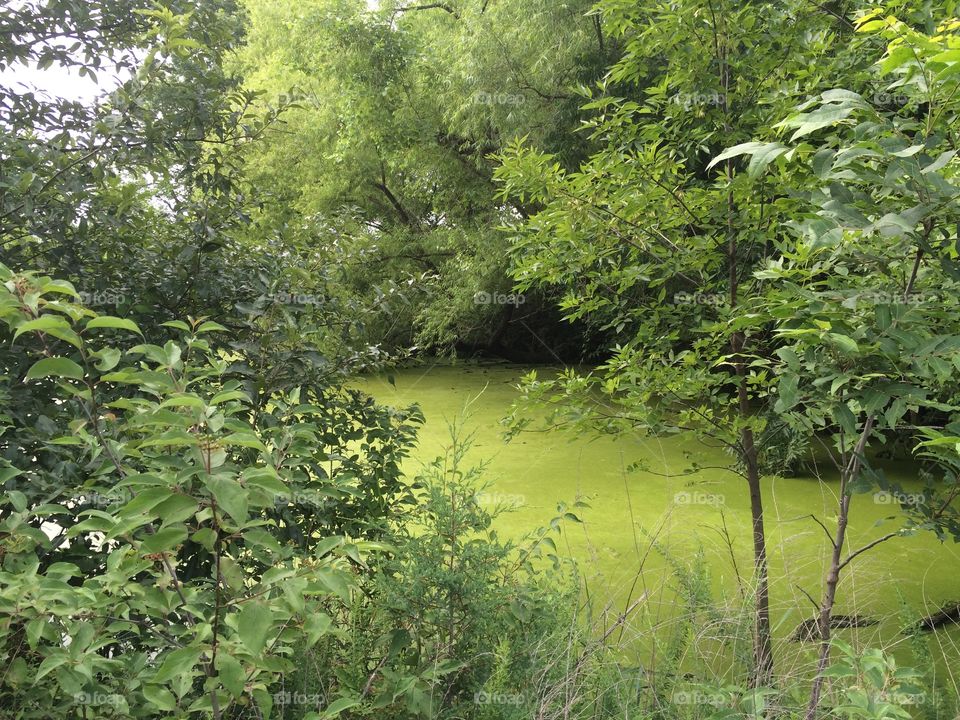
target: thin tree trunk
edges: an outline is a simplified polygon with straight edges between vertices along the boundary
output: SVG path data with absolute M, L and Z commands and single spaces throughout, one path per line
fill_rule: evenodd
M 804 720 L 814 720 L 822 692 L 823 678 L 822 674 L 826 668 L 830 654 L 830 624 L 840 572 L 855 556 L 872 546 L 867 546 L 850 555 L 846 560 L 841 561 L 851 498 L 847 491 L 848 483 L 857 477 L 861 469 L 863 454 L 874 424 L 873 416 L 867 419 L 853 454 L 848 463 L 841 471 L 841 495 L 837 531 L 834 539 L 830 567 L 826 578 L 824 594 L 818 619 L 818 625 L 821 641 L 817 667 Z M 908 300 L 913 291 L 924 256 L 923 244 L 919 244 L 917 249 L 910 275 L 903 294 L 904 302 Z M 928 241 L 935 225 L 928 219 L 924 224 L 924 241 Z
M 816 675 L 813 682 L 804 720 L 814 720 L 821 696 L 823 681 L 823 673 L 826 669 L 830 654 L 831 620 L 841 570 L 845 563 L 841 561 L 849 515 L 851 496 L 847 491 L 850 482 L 858 476 L 862 465 L 862 457 L 873 427 L 874 421 L 872 416 L 867 419 L 849 462 L 841 471 L 840 500 L 837 527 L 833 543 L 830 566 L 826 576 L 824 593 L 818 618 L 818 627 L 820 638 L 820 644 Z
M 753 688 L 772 686 L 774 670 L 769 604 L 769 574 L 765 535 L 760 472 L 758 454 L 752 429 L 747 425 L 753 413 L 747 383 L 747 372 L 742 353 L 746 340 L 743 332 L 735 332 L 729 341 L 738 382 L 738 416 L 743 426 L 740 431 L 740 453 L 745 466 L 750 497 L 754 559 L 755 604 L 754 610 L 753 663 L 750 683 Z M 734 83 L 727 58 L 726 39 L 721 40 L 720 28 L 713 4 L 709 1 L 714 53 L 718 65 L 719 81 L 723 88 L 721 99 L 725 133 L 731 132 L 729 96 Z M 738 242 L 735 221 L 736 210 L 733 192 L 729 189 L 726 199 L 727 264 L 730 306 L 734 309 L 738 305 L 739 277 L 737 264 Z M 732 159 L 727 159 L 725 172 L 728 182 L 732 182 L 734 174 Z
M 755 601 L 754 619 L 753 674 L 751 680 L 752 687 L 768 687 L 772 684 L 774 668 L 769 605 L 769 575 L 759 468 L 752 430 L 745 427 L 741 432 L 741 441 L 744 447 L 750 498 L 754 557 Z M 746 397 L 744 381 L 741 381 L 741 396 Z
M 744 424 L 740 431 L 740 453 L 745 466 L 750 498 L 754 562 L 755 604 L 754 608 L 753 665 L 750 684 L 753 688 L 770 687 L 773 681 L 774 669 L 769 603 L 769 572 L 766 546 L 759 460 L 753 431 L 748 425 L 752 412 L 747 384 L 746 369 L 742 354 L 746 340 L 743 332 L 735 332 L 731 338 L 730 346 L 738 382 L 738 411 L 740 422 Z M 737 238 L 733 224 L 734 206 L 732 194 L 727 195 L 727 229 L 728 237 L 727 254 L 728 276 L 731 308 L 738 305 L 739 278 L 737 268 Z M 732 177 L 732 165 L 728 159 L 727 166 L 728 179 Z

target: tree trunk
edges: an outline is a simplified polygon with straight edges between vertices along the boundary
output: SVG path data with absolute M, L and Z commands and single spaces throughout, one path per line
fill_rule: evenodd
M 764 518 L 758 461 L 752 430 L 745 427 L 741 433 L 741 439 L 744 449 L 750 498 L 754 557 L 755 606 L 754 613 L 753 674 L 751 678 L 751 686 L 755 688 L 772 686 L 774 668 L 769 605 L 769 579 L 768 562 L 765 539 Z M 742 384 L 741 394 L 745 397 L 745 388 Z
M 847 491 L 850 482 L 858 476 L 862 465 L 862 458 L 873 427 L 874 421 L 872 417 L 868 417 L 856 446 L 848 463 L 841 469 L 840 500 L 837 527 L 833 543 L 830 565 L 825 580 L 824 593 L 818 618 L 818 628 L 820 636 L 820 644 L 816 675 L 813 682 L 804 720 L 814 720 L 821 696 L 823 681 L 823 673 L 826 669 L 830 654 L 831 620 L 841 568 L 846 564 L 841 560 L 849 515 L 851 496 Z
M 750 682 L 752 688 L 772 686 L 774 670 L 769 604 L 769 573 L 766 546 L 760 472 L 758 454 L 752 429 L 746 425 L 750 420 L 752 413 L 747 382 L 747 371 L 742 355 L 746 339 L 742 332 L 735 332 L 730 339 L 730 347 L 738 382 L 737 386 L 739 419 L 744 425 L 740 431 L 740 454 L 745 467 L 750 497 L 754 559 L 755 605 L 754 609 L 753 664 Z M 733 224 L 734 208 L 732 193 L 727 196 L 727 265 L 731 308 L 738 305 L 739 278 L 737 268 L 737 239 Z M 732 165 L 728 159 L 727 166 L 728 177 L 733 177 Z

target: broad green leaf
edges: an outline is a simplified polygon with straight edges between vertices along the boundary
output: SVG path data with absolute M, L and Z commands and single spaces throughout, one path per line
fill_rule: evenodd
M 69 656 L 64 652 L 61 651 L 47 656 L 40 664 L 33 682 L 37 682 L 53 671 L 60 667 L 69 660 Z
M 827 340 L 834 346 L 846 354 L 851 356 L 859 354 L 860 350 L 858 343 L 852 338 L 844 334 L 829 332 L 826 336 Z
M 202 653 L 201 648 L 185 647 L 170 652 L 165 657 L 153 680 L 159 684 L 165 683 L 177 676 L 185 675 L 192 672 Z
M 128 517 L 140 514 L 145 513 L 169 498 L 174 494 L 173 490 L 165 486 L 149 488 L 140 492 L 131 500 L 122 507 L 116 514 L 120 517 Z
M 83 347 L 83 342 L 66 321 L 61 317 L 49 314 L 42 317 L 30 320 L 17 327 L 13 337 L 14 341 L 23 334 L 29 332 L 42 332 L 65 341 L 79 349 Z
M 105 372 L 112 370 L 119 362 L 121 358 L 121 352 L 114 348 L 105 348 L 91 354 L 91 356 L 98 359 L 96 366 L 98 370 Z
M 194 331 L 198 334 L 207 332 L 222 331 L 227 331 L 227 328 L 220 324 L 212 321 L 208 321 L 203 323 Z
M 35 363 L 28 371 L 26 375 L 27 380 L 37 379 L 47 377 L 54 377 L 69 378 L 79 380 L 84 378 L 84 369 L 74 361 L 64 357 L 43 358 Z
M 125 329 L 136 333 L 142 336 L 142 333 L 136 323 L 131 320 L 112 316 L 99 316 L 89 320 L 85 326 L 87 330 L 102 328 Z
M 309 614 L 304 623 L 304 632 L 307 646 L 311 647 L 317 643 L 322 636 L 331 632 L 333 626 L 332 619 L 325 613 L 319 612 Z
M 164 327 L 169 327 L 187 332 L 190 332 L 190 327 L 185 322 L 178 320 L 171 321 L 167 321 L 160 324 Z
M 145 699 L 162 711 L 168 712 L 176 710 L 176 698 L 168 689 L 155 685 L 143 685 L 143 692 Z
M 160 408 L 175 407 L 185 407 L 201 409 L 205 408 L 206 404 L 198 395 L 187 393 L 173 395 L 162 402 L 159 406 Z
M 243 666 L 236 658 L 222 651 L 217 657 L 217 666 L 218 676 L 221 682 L 234 698 L 238 698 L 243 695 L 246 677 Z
M 928 165 L 922 168 L 921 173 L 925 174 L 935 172 L 937 172 L 945 167 L 956 154 L 957 150 L 951 150 L 942 153 L 937 159 Z
M 779 143 L 774 142 L 765 145 L 755 151 L 748 166 L 748 175 L 751 177 L 756 177 L 760 175 L 769 163 L 785 153 L 788 152 L 789 148 Z
M 852 106 L 831 104 L 822 107 L 810 113 L 799 113 L 775 125 L 775 127 L 797 128 L 790 139 L 793 141 L 810 134 L 820 129 L 834 125 L 848 118 L 856 108 Z
M 272 612 L 268 606 L 256 601 L 249 601 L 244 604 L 237 620 L 237 629 L 240 640 L 252 655 L 259 655 L 265 647 L 266 642 L 272 631 Z
M 253 448 L 266 451 L 266 446 L 252 433 L 234 433 L 222 439 L 222 443 L 227 446 L 236 446 Z
M 141 543 L 140 550 L 141 554 L 151 554 L 174 551 L 176 547 L 182 544 L 187 539 L 187 530 L 182 526 L 171 526 L 159 530 L 153 534 L 147 536 L 145 540 Z
M 239 526 L 246 523 L 248 511 L 248 504 L 247 491 L 236 480 L 226 477 L 214 476 L 206 479 L 205 483 L 210 490 L 219 506 L 228 513 Z
M 341 698 L 328 705 L 319 716 L 324 720 L 332 720 L 340 715 L 344 711 L 360 704 L 359 700 L 352 698 Z
M 746 142 L 730 147 L 717 156 L 708 164 L 707 169 L 710 169 L 721 161 L 731 158 L 747 154 L 751 154 L 771 144 L 776 145 L 777 143 Z

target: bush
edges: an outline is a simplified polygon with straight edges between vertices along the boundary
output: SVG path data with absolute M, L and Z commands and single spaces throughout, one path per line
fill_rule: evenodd
M 2 565 L 0 572 L 0 639 L 5 655 L 0 705 L 12 718 L 269 717 L 276 681 L 296 666 L 294 648 L 309 647 L 336 630 L 333 618 L 355 593 L 356 573 L 379 548 L 360 538 L 364 528 L 342 519 L 345 515 L 376 526 L 408 489 L 400 483 L 397 463 L 412 432 L 403 415 L 360 428 L 344 419 L 339 427 L 329 422 L 333 410 L 310 401 L 322 397 L 315 388 L 272 393 L 267 411 L 255 412 L 252 399 L 229 374 L 232 357 L 208 338 L 224 328 L 206 320 L 167 323 L 182 336 L 162 345 L 124 342 L 141 331 L 131 320 L 98 314 L 81 305 L 71 284 L 29 274 L 16 274 L 0 265 L 0 318 L 20 354 L 4 357 L 6 370 L 23 374 L 23 383 L 8 387 L 3 444 Z M 331 716 L 356 701 L 336 687 L 310 717 Z M 316 497 L 331 498 L 329 512 L 310 510 Z M 313 513 L 321 523 L 302 521 Z

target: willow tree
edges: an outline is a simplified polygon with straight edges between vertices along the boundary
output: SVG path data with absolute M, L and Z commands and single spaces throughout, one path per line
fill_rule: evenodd
M 509 331 L 529 334 L 510 320 L 514 306 L 475 303 L 477 293 L 510 293 L 505 239 L 493 230 L 514 207 L 496 201 L 491 154 L 501 151 L 510 140 L 529 133 L 571 162 L 582 155 L 586 139 L 573 133 L 580 120 L 579 100 L 569 86 L 599 78 L 609 46 L 584 0 L 562 5 L 551 1 L 491 3 L 462 0 L 446 3 L 380 2 L 374 9 L 363 0 L 311 0 L 307 2 L 249 2 L 249 42 L 236 56 L 236 66 L 269 104 L 295 103 L 284 115 L 284 127 L 251 153 L 251 189 L 267 202 L 257 222 L 288 245 L 325 248 L 346 291 L 381 308 L 380 321 L 371 323 L 370 339 L 390 347 L 421 345 L 507 348 Z M 551 307 L 539 323 L 560 326 Z M 524 306 L 525 314 L 539 309 L 533 296 Z

